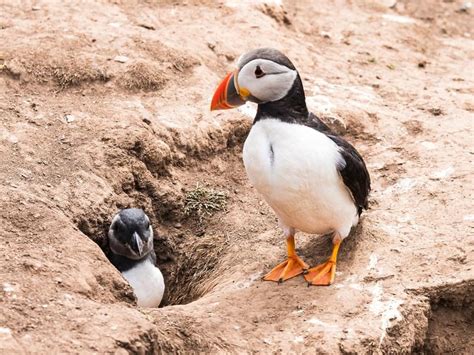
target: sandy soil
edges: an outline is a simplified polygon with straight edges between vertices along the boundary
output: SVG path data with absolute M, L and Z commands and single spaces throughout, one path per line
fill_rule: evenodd
M 397 1 L 356 0 L 279 2 L 195 1 L 90 1 L 77 5 L 50 0 L 0 3 L 0 178 L 1 224 L 0 263 L 0 353 L 61 353 L 74 352 L 155 353 L 176 351 L 227 352 L 410 353 L 469 353 L 474 347 L 474 267 L 473 161 L 474 75 L 473 9 L 462 10 L 463 1 Z M 247 181 L 241 160 L 242 144 L 250 127 L 252 107 L 227 112 L 209 113 L 209 100 L 219 80 L 243 51 L 264 46 L 280 48 L 295 62 L 304 80 L 310 108 L 354 143 L 366 159 L 374 183 L 369 209 L 355 233 L 342 244 L 335 285 L 324 288 L 308 287 L 300 277 L 279 285 L 260 281 L 261 276 L 285 256 L 284 244 L 274 216 Z M 115 211 L 128 206 L 144 207 L 157 231 L 155 247 L 168 287 L 163 308 L 137 309 L 131 289 L 107 260 L 106 230 Z M 200 223 L 196 217 L 184 214 L 184 195 L 198 183 L 228 193 L 227 209 Z M 330 239 L 297 235 L 298 252 L 313 265 L 329 255 Z

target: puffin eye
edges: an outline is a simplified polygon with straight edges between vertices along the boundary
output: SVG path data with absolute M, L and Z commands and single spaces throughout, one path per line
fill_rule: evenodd
M 256 78 L 260 78 L 264 76 L 265 76 L 265 74 L 261 68 L 260 66 L 257 66 L 255 70 L 255 74 Z

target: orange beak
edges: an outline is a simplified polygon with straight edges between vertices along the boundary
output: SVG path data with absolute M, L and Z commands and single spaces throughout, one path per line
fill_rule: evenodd
M 214 94 L 212 100 L 210 109 L 211 111 L 216 110 L 229 109 L 243 105 L 246 101 L 241 97 L 237 81 L 238 70 L 235 71 L 228 74 L 226 76 L 219 85 Z

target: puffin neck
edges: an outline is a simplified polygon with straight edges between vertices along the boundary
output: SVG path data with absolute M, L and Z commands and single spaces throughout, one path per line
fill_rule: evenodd
M 130 254 L 130 250 L 120 243 L 114 238 L 109 238 L 109 246 L 112 253 L 117 256 L 126 258 L 132 260 L 136 262 L 140 261 L 144 259 L 149 255 L 151 251 L 138 258 L 136 258 L 131 255 Z
M 109 255 L 109 258 L 113 265 L 121 272 L 127 271 L 128 270 L 132 268 L 136 265 L 150 258 L 152 258 L 152 251 L 151 251 L 139 259 L 131 259 L 126 256 L 118 254 L 113 251 L 111 251 Z
M 277 101 L 263 103 L 258 105 L 257 113 L 253 123 L 255 123 L 262 119 L 269 118 L 276 118 L 289 123 L 294 123 L 303 121 L 307 119 L 309 113 L 306 105 L 304 89 L 300 76 L 298 74 L 292 87 L 285 97 Z

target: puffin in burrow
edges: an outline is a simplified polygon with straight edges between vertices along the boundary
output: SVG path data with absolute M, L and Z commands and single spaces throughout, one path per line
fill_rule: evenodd
M 153 230 L 149 218 L 142 209 L 132 208 L 122 210 L 116 214 L 111 223 L 108 233 L 109 245 L 111 251 L 109 257 L 111 262 L 122 274 L 131 286 L 137 299 L 137 305 L 144 307 L 158 307 L 162 299 L 165 287 L 164 280 L 161 272 L 156 265 L 156 256 L 154 251 Z
M 336 134 L 307 108 L 302 80 L 294 65 L 285 55 L 276 49 L 264 48 L 248 52 L 239 58 L 236 70 L 228 74 L 218 87 L 212 99 L 211 110 L 235 108 L 249 101 L 259 104 L 252 127 L 243 147 L 243 160 L 249 180 L 277 215 L 286 239 L 288 258 L 264 276 L 264 280 L 281 282 L 303 273 L 308 285 L 329 285 L 334 282 L 339 246 L 358 222 L 363 209 L 367 209 L 370 186 L 370 177 L 363 159 L 352 145 Z M 297 230 L 308 233 L 322 235 L 333 232 L 333 251 L 327 262 L 311 268 L 296 254 L 294 235 Z

